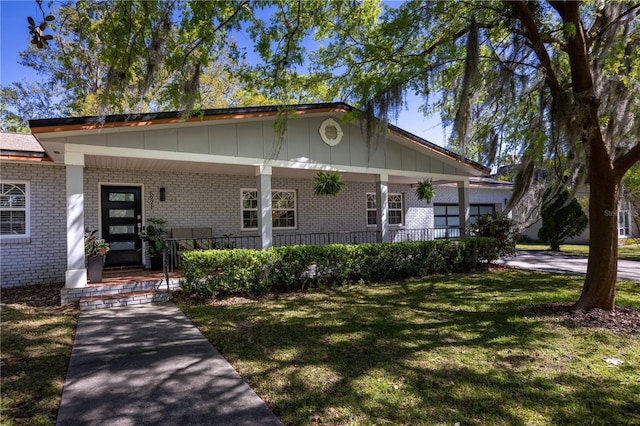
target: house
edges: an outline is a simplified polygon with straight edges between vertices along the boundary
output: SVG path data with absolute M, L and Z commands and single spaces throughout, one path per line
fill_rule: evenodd
M 511 189 L 479 179 L 489 174 L 489 169 L 394 126 L 376 142 L 367 144 L 358 119 L 349 118 L 354 108 L 341 102 L 291 106 L 283 139 L 273 128 L 280 116 L 276 106 L 206 110 L 186 120 L 177 112 L 30 120 L 32 136 L 3 134 L 0 143 L 1 214 L 0 241 L 2 287 L 63 281 L 66 288 L 84 288 L 87 284 L 83 238 L 85 229 L 96 229 L 111 245 L 106 266 L 150 265 L 138 234 L 149 218 L 163 218 L 171 230 L 206 229 L 211 236 L 232 239 L 234 246 L 265 249 L 275 245 L 306 243 L 390 241 L 464 236 L 468 225 L 477 215 L 503 209 Z M 313 188 L 317 171 L 339 171 L 346 186 L 337 196 L 315 196 Z M 416 198 L 415 184 L 431 178 L 437 192 L 431 203 Z
M 640 231 L 636 223 L 633 219 L 634 215 L 633 209 L 631 203 L 625 197 L 623 192 L 621 191 L 618 201 L 618 209 L 617 213 L 618 223 L 618 238 L 621 243 L 628 238 L 640 235 Z M 521 237 L 530 241 L 538 241 L 538 233 L 542 225 L 542 221 L 539 217 L 538 220 L 533 223 L 522 231 Z M 569 238 L 565 240 L 566 244 L 589 244 L 589 227 L 588 225 L 580 235 Z M 584 201 L 589 195 L 589 188 L 586 186 L 580 188 L 576 193 L 576 199 Z M 588 208 L 583 206 L 583 210 L 588 217 Z

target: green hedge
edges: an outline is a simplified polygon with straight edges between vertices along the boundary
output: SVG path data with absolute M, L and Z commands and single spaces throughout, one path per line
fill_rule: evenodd
M 498 259 L 499 241 L 493 238 L 472 238 L 458 241 L 440 240 L 432 241 L 373 244 L 275 247 L 265 251 L 244 249 L 193 251 L 185 252 L 182 257 L 182 288 L 189 295 L 211 297 L 234 294 L 262 294 L 320 287 L 325 288 L 353 282 L 369 283 L 397 279 L 471 270 L 481 263 Z

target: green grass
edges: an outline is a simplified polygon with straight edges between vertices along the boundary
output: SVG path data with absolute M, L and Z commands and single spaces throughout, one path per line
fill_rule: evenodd
M 626 244 L 618 247 L 618 259 L 640 261 L 640 245 L 636 244 Z M 566 244 L 560 245 L 560 251 L 563 253 L 588 256 L 589 252 L 589 245 Z M 519 250 L 531 250 L 548 251 L 550 250 L 549 246 L 541 243 L 518 243 L 516 247 Z
M 640 335 L 617 335 L 602 329 L 571 327 L 555 316 L 539 314 L 533 307 L 537 304 L 576 301 L 583 281 L 577 277 L 511 270 L 448 276 L 373 286 L 351 286 L 335 291 L 284 296 L 279 298 L 208 305 L 181 304 L 185 312 L 286 424 L 395 425 L 467 424 L 516 425 L 583 424 L 640 424 Z M 640 286 L 622 281 L 618 287 L 617 304 L 640 308 Z M 625 361 L 621 366 L 610 366 L 603 358 L 618 358 Z
M 54 425 L 73 342 L 73 336 L 77 321 L 77 310 L 72 307 L 57 308 L 45 307 L 32 307 L 25 304 L 8 304 L 1 308 L 1 365 L 2 371 L 1 380 L 0 425 Z

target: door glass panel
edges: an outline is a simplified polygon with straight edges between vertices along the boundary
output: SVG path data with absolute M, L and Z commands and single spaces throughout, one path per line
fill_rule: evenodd
M 134 218 L 134 209 L 109 209 L 109 217 L 112 218 Z
M 135 241 L 115 241 L 110 243 L 110 249 L 114 251 L 127 250 L 135 250 Z
M 115 226 L 109 226 L 109 233 L 112 234 L 131 234 L 135 233 L 135 225 L 117 225 Z
M 132 193 L 119 193 L 115 192 L 113 193 L 109 193 L 109 201 L 116 202 L 131 202 L 135 201 L 135 195 Z

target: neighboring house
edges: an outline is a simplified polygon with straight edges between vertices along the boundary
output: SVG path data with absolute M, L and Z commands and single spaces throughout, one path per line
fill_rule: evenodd
M 611 213 L 617 216 L 618 220 L 618 236 L 620 240 L 640 235 L 640 231 L 633 220 L 632 211 L 629 201 L 625 199 L 623 194 L 621 194 L 618 203 L 618 211 Z M 542 225 L 542 221 L 539 220 L 524 230 L 521 235 L 529 240 L 538 241 L 538 232 Z M 568 244 L 589 244 L 589 228 L 588 224 L 584 231 L 580 235 L 564 240 Z M 576 196 L 577 200 L 588 196 L 588 190 L 584 189 L 577 192 Z M 588 209 L 584 209 L 585 213 L 588 217 Z
M 281 149 L 273 149 L 279 139 L 273 127 L 278 115 L 278 107 L 260 107 L 207 110 L 194 118 L 184 119 L 177 112 L 35 120 L 29 121 L 33 136 L 2 134 L 0 142 L 1 216 L 0 251 L 1 286 L 63 282 L 68 289 L 87 286 L 83 238 L 84 229 L 96 229 L 112 246 L 107 258 L 107 266 L 150 265 L 137 234 L 148 218 L 164 218 L 169 229 L 192 228 L 209 229 L 212 235 L 233 237 L 235 246 L 264 248 L 307 241 L 328 242 L 392 241 L 463 236 L 469 223 L 480 214 L 502 209 L 511 191 L 498 181 L 482 180 L 490 170 L 392 125 L 378 143 L 367 144 L 358 121 L 342 119 L 353 108 L 343 103 L 294 105 Z M 337 170 L 342 176 L 346 187 L 336 196 L 314 196 L 314 179 L 318 170 Z M 414 185 L 425 179 L 433 179 L 437 195 L 431 203 L 417 199 Z

